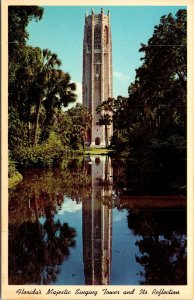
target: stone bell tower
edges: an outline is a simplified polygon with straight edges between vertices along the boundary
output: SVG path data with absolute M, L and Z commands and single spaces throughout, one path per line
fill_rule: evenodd
M 93 147 L 106 147 L 106 137 L 110 145 L 110 139 L 113 133 L 113 124 L 107 126 L 107 132 L 105 129 L 105 125 L 100 126 L 99 123 L 100 114 L 97 114 L 96 109 L 98 105 L 112 96 L 112 45 L 110 23 L 110 15 L 109 10 L 107 16 L 104 13 L 102 8 L 100 14 L 95 14 L 93 9 L 90 16 L 85 16 L 84 38 L 83 47 L 83 82 L 82 86 L 83 90 L 83 104 L 88 107 L 92 114 L 92 126 L 86 140 L 86 145 Z M 111 113 L 105 112 L 106 114 Z

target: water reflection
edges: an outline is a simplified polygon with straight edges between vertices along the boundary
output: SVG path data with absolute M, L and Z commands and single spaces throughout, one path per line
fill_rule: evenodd
M 186 213 L 184 197 L 176 196 L 136 196 L 131 194 L 127 195 L 126 191 L 128 187 L 124 176 L 113 177 L 113 165 L 111 159 L 105 156 L 94 156 L 65 162 L 62 170 L 25 170 L 24 175 L 24 180 L 9 193 L 9 284 L 70 284 L 103 285 L 168 284 L 186 284 Z M 116 174 L 124 174 L 117 161 Z
M 143 273 L 142 271 L 143 280 L 141 280 L 140 284 L 153 285 L 157 285 L 159 281 L 161 285 L 182 285 L 187 283 L 187 279 L 186 266 L 187 262 L 186 249 L 186 211 L 178 209 L 175 210 L 163 208 L 164 209 L 144 210 L 140 209 L 129 210 L 128 215 L 128 225 L 132 230 L 134 234 L 138 237 L 136 243 L 140 251 L 140 255 L 136 255 L 136 261 L 143 266 Z
M 9 225 L 9 284 L 51 284 L 57 280 L 57 275 L 59 272 L 59 267 L 70 254 L 69 247 L 75 247 L 75 239 L 76 233 L 74 229 L 70 227 L 65 223 L 61 225 L 60 221 L 54 222 L 51 212 L 48 208 L 45 222 L 43 225 L 38 222 L 25 221 L 19 225 L 13 224 Z
M 112 171 L 110 158 L 102 156 L 103 157 L 95 157 L 90 160 L 90 168 L 88 168 L 88 172 L 92 175 L 92 191 L 90 195 L 84 199 L 82 206 L 83 218 L 83 258 L 84 264 L 85 284 L 90 285 L 110 285 L 110 279 L 111 259 L 112 251 L 112 209 L 102 203 L 101 199 L 112 195 Z

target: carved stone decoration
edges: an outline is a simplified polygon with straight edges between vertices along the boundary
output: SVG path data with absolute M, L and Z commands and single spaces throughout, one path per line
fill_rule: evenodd
M 109 27 L 105 26 L 104 31 L 104 38 L 103 36 L 104 47 L 107 48 L 108 42 L 108 28 Z
M 96 53 L 94 57 L 94 63 L 100 63 L 101 61 L 101 54 L 100 53 Z

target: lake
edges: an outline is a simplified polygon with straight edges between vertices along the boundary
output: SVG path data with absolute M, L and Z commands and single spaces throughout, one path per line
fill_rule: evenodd
M 20 171 L 24 178 L 17 186 L 9 191 L 9 284 L 66 285 L 187 285 L 187 259 L 186 248 L 187 244 L 186 229 L 186 197 L 180 193 L 170 193 L 168 189 L 163 193 L 157 192 L 153 183 L 153 190 L 145 189 L 146 184 L 138 185 L 138 177 L 132 173 L 132 169 L 126 177 L 125 161 L 114 160 L 109 157 L 95 155 L 63 162 L 61 169 L 28 169 Z

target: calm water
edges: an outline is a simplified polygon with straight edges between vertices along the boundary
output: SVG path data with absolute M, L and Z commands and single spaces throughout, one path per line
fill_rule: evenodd
M 62 170 L 26 170 L 22 172 L 24 177 L 23 181 L 10 191 L 9 198 L 9 284 L 96 285 L 134 285 L 147 284 L 151 285 L 186 284 L 186 201 L 184 197 L 173 195 L 166 196 L 162 195 L 142 195 L 142 193 L 129 192 L 128 184 L 123 176 L 123 171 L 120 163 L 113 164 L 110 158 L 103 156 L 94 156 L 79 160 L 70 161 L 64 164 Z

